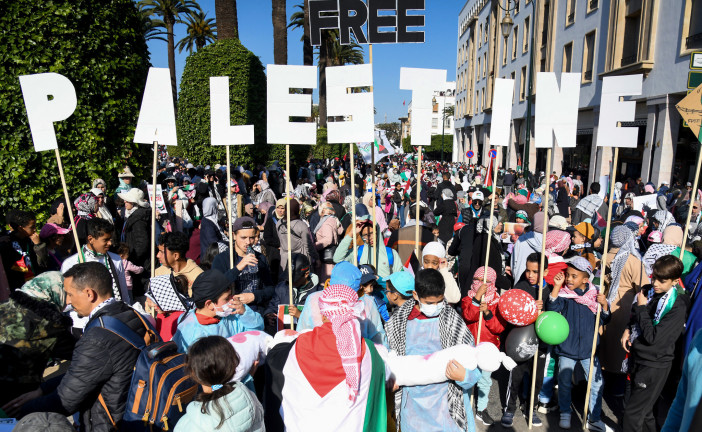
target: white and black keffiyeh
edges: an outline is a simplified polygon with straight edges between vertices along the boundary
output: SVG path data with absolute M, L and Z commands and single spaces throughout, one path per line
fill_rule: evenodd
M 150 280 L 149 288 L 146 294 L 148 298 L 155 302 L 158 307 L 164 312 L 185 311 L 190 309 L 189 300 L 181 294 L 177 292 L 175 285 L 175 281 L 172 274 L 153 277 Z
M 86 261 L 93 261 L 100 262 L 100 259 L 102 259 L 104 264 L 108 270 L 111 276 L 112 280 L 112 286 L 113 296 L 116 300 L 120 301 L 124 300 L 122 298 L 118 276 L 115 268 L 109 253 L 105 254 L 99 253 L 90 249 L 86 246 L 83 246 L 83 255 Z M 125 299 L 125 302 L 128 302 L 128 299 Z
M 649 248 L 644 255 L 642 259 L 646 272 L 649 277 L 652 275 L 652 268 L 657 259 L 665 255 L 669 255 L 678 247 L 674 245 L 662 244 L 652 244 Z
M 625 224 L 612 229 L 611 237 L 612 247 L 619 249 L 611 264 L 611 282 L 607 299 L 610 307 L 616 298 L 618 292 L 621 274 L 630 255 L 632 255 L 641 260 L 641 256 L 636 246 L 636 241 L 635 232 Z
M 597 194 L 592 194 L 582 199 L 576 206 L 576 210 L 577 208 L 590 217 L 592 217 L 595 213 L 602 205 L 604 201 L 602 197 Z
M 460 344 L 468 344 L 474 346 L 474 339 L 463 320 L 453 308 L 444 307 L 439 316 L 439 329 L 441 344 L 443 349 Z M 399 308 L 387 323 L 386 330 L 389 344 L 392 350 L 396 351 L 398 355 L 406 356 L 406 335 L 408 318 L 416 303 L 414 299 L 410 299 Z M 452 418 L 462 430 L 466 430 L 467 421 L 463 398 L 463 390 L 456 383 L 449 381 L 448 393 L 449 411 Z M 398 391 L 395 395 L 396 405 L 397 424 L 399 429 L 400 419 L 399 409 L 401 406 L 401 398 L 402 392 Z
M 654 213 L 653 217 L 659 222 L 659 225 L 656 231 L 663 232 L 670 224 L 675 223 L 675 220 L 671 213 L 666 210 L 659 210 Z

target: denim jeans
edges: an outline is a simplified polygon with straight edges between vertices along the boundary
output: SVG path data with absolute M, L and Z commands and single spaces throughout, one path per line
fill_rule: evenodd
M 546 369 L 541 390 L 538 396 L 538 401 L 544 404 L 548 404 L 553 396 L 554 387 L 557 383 L 557 369 L 556 365 L 558 359 L 553 357 L 552 351 L 550 348 L 546 360 Z
M 400 221 L 400 227 L 404 227 L 405 225 L 405 218 L 404 213 L 405 207 L 404 205 L 400 205 L 398 211 L 398 217 Z
M 487 408 L 490 389 L 492 384 L 491 373 L 493 372 L 482 371 L 482 375 L 477 383 L 478 391 L 477 407 L 477 411 L 482 411 Z
M 586 378 L 589 371 L 590 359 L 575 360 L 561 356 L 559 359 L 559 366 L 558 383 L 559 387 L 558 398 L 560 413 L 571 414 L 571 394 L 573 383 L 572 381 L 573 371 L 577 363 L 580 363 L 584 370 Z M 589 402 L 589 421 L 594 423 L 601 419 L 602 389 L 602 372 L 598 358 L 595 355 L 593 369 L 594 375 L 591 386 L 591 390 Z

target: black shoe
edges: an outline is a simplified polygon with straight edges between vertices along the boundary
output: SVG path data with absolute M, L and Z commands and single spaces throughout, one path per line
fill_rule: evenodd
M 501 425 L 506 428 L 509 428 L 513 426 L 514 413 L 507 410 L 506 409 L 502 416 L 501 421 Z
M 484 411 L 479 411 L 475 413 L 476 418 L 480 420 L 484 425 L 489 426 L 494 424 L 494 421 L 488 413 L 487 410 L 482 410 Z

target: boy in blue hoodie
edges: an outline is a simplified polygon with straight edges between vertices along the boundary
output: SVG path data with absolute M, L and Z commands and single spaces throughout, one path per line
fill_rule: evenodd
M 547 304 L 547 310 L 561 313 L 569 323 L 570 331 L 566 340 L 555 347 L 555 352 L 559 357 L 559 372 L 558 376 L 559 392 L 558 396 L 560 412 L 559 428 L 566 429 L 571 428 L 571 403 L 572 375 L 577 363 L 582 366 L 587 377 L 589 370 L 595 322 L 598 304 L 602 307 L 600 325 L 604 325 L 611 319 L 605 295 L 599 293 L 590 280 L 592 276 L 592 267 L 585 258 L 577 257 L 569 262 L 565 275 L 560 273 L 554 277 L 554 286 Z M 594 355 L 593 376 L 589 404 L 588 430 L 606 432 L 606 427 L 601 418 L 602 390 L 602 373 L 597 355 Z

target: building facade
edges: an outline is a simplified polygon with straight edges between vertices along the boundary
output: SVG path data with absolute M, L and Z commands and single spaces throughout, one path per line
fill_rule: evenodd
M 443 134 L 450 135 L 454 134 L 455 127 L 454 122 L 455 115 L 446 110 L 454 107 L 455 111 L 456 91 L 456 82 L 446 82 L 446 89 L 434 92 L 432 103 L 433 106 L 432 113 L 431 135 L 439 135 Z M 399 117 L 401 129 L 401 139 L 411 136 L 412 112 L 412 102 L 410 101 L 408 105 L 407 117 Z
M 558 173 L 580 173 L 591 182 L 608 173 L 612 157 L 611 148 L 596 148 L 602 77 L 643 73 L 643 93 L 628 99 L 636 101 L 635 120 L 621 126 L 639 128 L 637 148 L 621 149 L 617 174 L 625 179 L 642 177 L 643 182 L 686 181 L 694 176 L 694 165 L 699 144 L 690 130 L 684 126 L 675 106 L 686 95 L 691 52 L 702 51 L 702 0 L 467 0 L 459 14 L 458 27 L 455 138 L 454 160 L 466 161 L 465 152 L 472 149 L 476 155 L 470 162 L 483 164 L 489 146 L 492 94 L 495 77 L 515 79 L 510 146 L 500 151 L 501 165 L 516 168 L 524 161 L 528 129 L 530 138 L 528 168 L 533 172 L 551 170 L 545 164 L 545 150 L 536 150 L 533 144 L 535 104 L 539 103 L 536 78 L 537 72 L 581 73 L 581 81 L 576 148 L 566 149 L 556 148 L 553 153 L 552 170 Z M 534 66 L 532 77 L 533 92 L 531 118 L 527 118 L 531 56 Z M 514 23 L 505 39 L 500 26 L 507 12 L 507 8 Z

